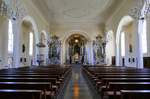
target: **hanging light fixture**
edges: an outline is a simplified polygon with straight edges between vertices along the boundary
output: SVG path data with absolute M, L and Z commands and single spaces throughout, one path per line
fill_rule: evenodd
M 80 41 L 77 39 L 75 39 L 75 43 L 78 43 Z
M 146 16 L 147 18 L 147 16 L 150 12 L 150 0 L 137 0 L 137 2 L 135 3 L 137 3 L 136 7 L 135 7 L 130 10 L 129 15 L 130 15 L 134 18 L 137 19 L 144 19 Z

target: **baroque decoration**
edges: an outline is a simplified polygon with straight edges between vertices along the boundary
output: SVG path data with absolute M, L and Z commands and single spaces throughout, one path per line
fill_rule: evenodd
M 48 42 L 49 50 L 49 63 L 52 64 L 60 64 L 60 56 L 61 46 L 61 42 L 57 36 L 55 35 L 53 36 L 52 36 L 50 41 Z
M 6 17 L 10 19 L 17 20 L 22 19 L 26 14 L 26 10 L 24 6 L 22 4 L 20 0 L 0 0 L 0 16 L 2 16 Z
M 97 39 L 93 41 L 93 50 L 94 60 L 94 64 L 105 64 L 105 55 L 106 57 L 105 52 L 106 43 L 100 35 L 99 35 L 95 38 Z
M 134 18 L 140 20 L 141 18 L 141 20 L 145 19 L 150 12 L 150 0 L 139 0 L 136 5 L 135 7 L 130 10 L 129 15 L 130 15 Z

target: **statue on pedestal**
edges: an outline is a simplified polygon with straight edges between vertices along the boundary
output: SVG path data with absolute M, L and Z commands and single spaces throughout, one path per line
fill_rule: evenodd
M 102 36 L 99 35 L 95 38 L 97 39 L 93 41 L 93 50 L 94 60 L 94 64 L 104 64 L 105 60 L 105 46 L 106 44 L 103 39 Z
M 49 45 L 49 58 L 50 64 L 60 64 L 60 56 L 61 46 L 61 42 L 57 36 L 55 35 L 51 37 L 51 40 L 48 45 Z

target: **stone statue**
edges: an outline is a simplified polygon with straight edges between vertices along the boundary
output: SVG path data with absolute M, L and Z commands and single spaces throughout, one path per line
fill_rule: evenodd
M 51 36 L 51 41 L 49 43 L 49 56 L 50 64 L 60 64 L 60 56 L 61 46 L 61 42 L 57 36 L 53 36 L 52 38 Z
M 101 36 L 97 36 L 96 38 L 97 39 L 93 41 L 93 50 L 94 60 L 94 64 L 99 64 L 103 62 L 104 62 L 104 58 L 106 58 L 104 56 L 105 52 L 104 54 L 105 50 L 104 52 L 105 48 L 104 50 L 104 44 L 103 40 Z

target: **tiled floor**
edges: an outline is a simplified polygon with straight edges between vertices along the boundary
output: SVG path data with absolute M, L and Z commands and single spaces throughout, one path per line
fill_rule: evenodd
M 73 65 L 72 73 L 72 77 L 68 84 L 64 95 L 64 99 L 96 99 L 100 99 L 96 96 L 94 96 L 94 98 L 93 97 L 93 93 L 92 92 L 89 88 L 84 78 L 83 77 L 82 73 L 81 72 L 81 66 L 79 65 Z

